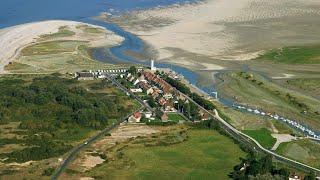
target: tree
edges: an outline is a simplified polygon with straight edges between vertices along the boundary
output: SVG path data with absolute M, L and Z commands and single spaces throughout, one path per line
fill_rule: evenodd
M 316 176 L 314 172 L 310 172 L 309 174 L 305 176 L 304 180 L 316 180 Z
M 138 74 L 137 73 L 137 68 L 135 66 L 131 66 L 128 71 L 130 73 L 134 75 Z
M 154 99 L 150 96 L 148 96 L 147 100 L 149 105 L 150 105 L 151 108 L 155 108 L 157 105 Z

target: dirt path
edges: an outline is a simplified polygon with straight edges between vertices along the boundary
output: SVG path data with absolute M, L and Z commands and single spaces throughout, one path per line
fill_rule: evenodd
M 297 137 L 295 137 L 289 134 L 271 134 L 273 137 L 277 139 L 277 141 L 274 145 L 271 150 L 276 150 L 279 146 L 281 143 L 285 142 L 289 142 L 297 139 Z

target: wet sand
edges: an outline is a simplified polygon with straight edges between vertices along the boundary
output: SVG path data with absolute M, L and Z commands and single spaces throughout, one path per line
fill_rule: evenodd
M 191 63 L 200 65 L 192 69 L 199 70 L 204 69 L 201 66 L 209 67 L 208 64 L 223 64 L 215 60 L 229 60 L 240 61 L 252 59 L 269 49 L 292 45 L 316 44 L 320 42 L 320 23 L 318 20 L 320 17 L 320 2 L 313 0 L 280 0 L 207 0 L 196 3 L 179 6 L 177 5 L 164 8 L 156 8 L 148 10 L 137 11 L 118 17 L 109 17 L 101 16 L 105 20 L 116 23 L 128 31 L 137 35 L 156 50 L 156 54 L 157 60 L 180 64 L 186 67 Z M 215 69 L 219 71 L 222 67 Z

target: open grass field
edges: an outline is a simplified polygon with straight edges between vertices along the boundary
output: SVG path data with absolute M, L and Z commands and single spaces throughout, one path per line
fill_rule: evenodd
M 252 137 L 259 142 L 262 146 L 266 148 L 271 149 L 276 142 L 276 139 L 271 136 L 271 132 L 267 129 L 263 128 L 259 130 L 248 130 L 242 131 L 246 134 Z
M 280 144 L 280 145 L 277 150 L 278 153 L 285 156 L 296 160 L 307 164 L 317 168 L 320 168 L 320 144 L 310 140 L 297 140 L 295 141 L 289 142 Z
M 276 113 L 289 118 L 295 119 L 303 124 L 307 124 L 312 127 L 316 130 L 320 130 L 320 123 L 319 125 L 320 116 L 318 115 L 320 106 L 320 100 L 302 93 L 286 89 L 272 82 L 267 80 L 259 75 L 252 73 L 225 73 L 221 74 L 219 78 L 224 80 L 219 84 L 218 83 L 217 88 L 224 96 L 244 105 L 247 105 L 251 107 L 255 107 L 263 109 L 265 112 Z M 307 114 L 301 113 L 306 110 L 308 112 Z
M 316 45 L 312 46 L 300 46 L 286 47 L 278 49 L 274 49 L 266 52 L 266 53 L 262 55 L 257 59 L 265 60 L 269 60 L 277 63 L 298 64 L 319 64 L 320 62 L 320 45 Z
M 98 178 L 103 177 L 107 179 L 229 179 L 227 175 L 231 172 L 233 168 L 239 161 L 239 157 L 244 157 L 245 153 L 230 139 L 212 130 L 188 130 L 187 133 L 188 137 L 186 141 L 176 144 L 169 145 L 145 146 L 137 143 L 126 145 L 118 151 L 120 154 L 116 160 L 99 166 L 84 175 Z

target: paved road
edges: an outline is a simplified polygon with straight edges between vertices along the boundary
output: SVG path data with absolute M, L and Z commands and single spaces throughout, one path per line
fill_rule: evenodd
M 259 150 L 267 154 L 271 155 L 278 160 L 282 162 L 290 165 L 299 169 L 307 170 L 308 171 L 312 171 L 318 174 L 320 174 L 320 169 L 315 168 L 297 161 L 293 160 L 277 154 L 274 152 L 267 149 L 266 149 L 260 145 L 261 144 L 251 137 L 239 131 L 220 117 L 218 112 L 216 111 L 218 110 L 214 110 L 214 113 L 211 112 L 207 110 L 194 101 L 193 99 L 176 89 L 179 93 L 180 93 L 187 99 L 195 104 L 201 109 L 209 114 L 221 123 L 223 124 L 223 128 L 232 136 L 241 141 L 252 145 L 254 150 Z
M 58 179 L 58 177 L 62 174 L 69 164 L 73 161 L 75 157 L 81 150 L 94 142 L 94 141 L 103 136 L 107 133 L 109 132 L 120 124 L 128 119 L 132 114 L 129 114 L 121 120 L 116 123 L 115 122 L 112 126 L 105 129 L 98 134 L 92 137 L 78 146 L 74 148 L 70 151 L 68 156 L 60 165 L 56 170 L 54 174 L 51 179 L 54 180 Z M 154 111 L 151 107 L 137 96 L 131 92 L 122 85 L 110 75 L 108 75 L 107 78 L 108 79 L 121 90 L 126 93 L 128 93 L 138 101 L 142 106 L 141 110 L 145 108 L 152 112 Z
M 56 180 L 64 171 L 67 167 L 72 161 L 79 152 L 84 148 L 88 146 L 94 142 L 96 140 L 101 137 L 102 137 L 108 133 L 113 129 L 119 125 L 123 122 L 127 120 L 129 116 L 133 115 L 131 114 L 129 114 L 121 120 L 109 127 L 101 131 L 101 132 L 90 138 L 89 139 L 78 146 L 74 148 L 70 151 L 68 156 L 60 165 L 56 170 L 53 176 L 52 175 L 52 180 Z

